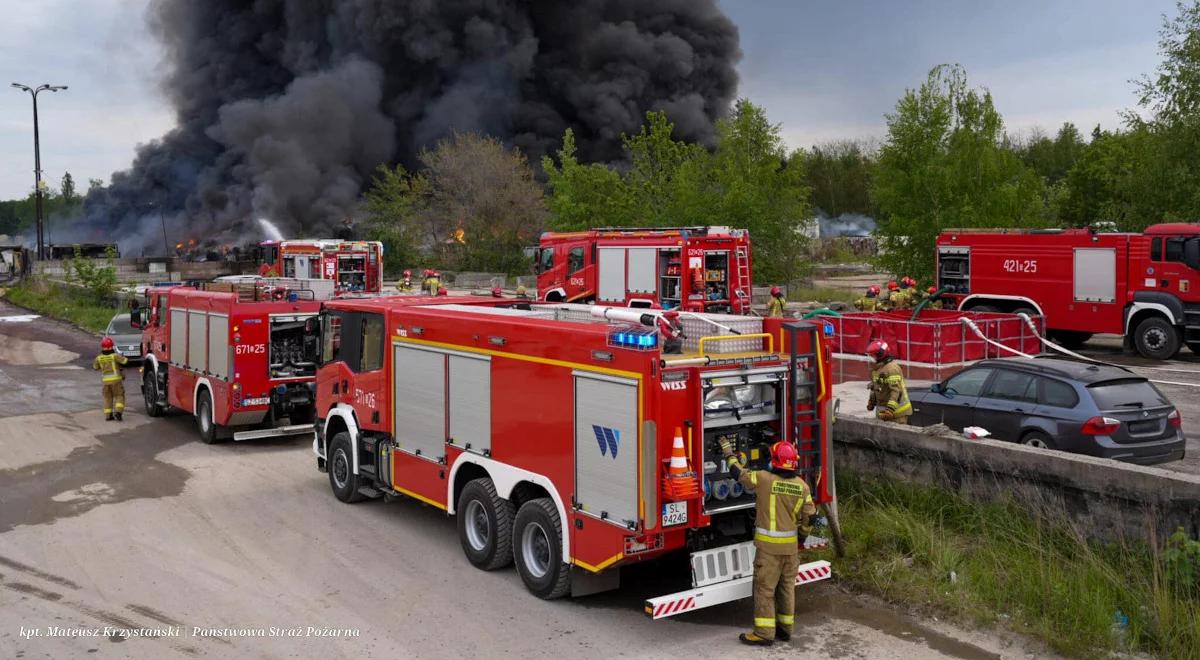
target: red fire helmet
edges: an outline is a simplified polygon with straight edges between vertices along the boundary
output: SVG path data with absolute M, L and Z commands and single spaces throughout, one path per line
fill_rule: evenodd
M 770 295 L 776 297 L 782 296 L 782 289 L 778 286 L 773 286 L 770 291 Z
M 114 347 L 114 340 L 110 337 L 103 337 L 100 343 L 101 350 L 112 350 Z
M 770 451 L 770 458 L 771 466 L 777 469 L 783 470 L 794 471 L 798 468 L 798 454 L 795 447 L 789 442 L 785 441 L 778 441 L 771 446 Z
M 880 362 L 888 356 L 889 347 L 886 341 L 878 340 L 872 340 L 869 344 L 866 350 L 866 355 Z

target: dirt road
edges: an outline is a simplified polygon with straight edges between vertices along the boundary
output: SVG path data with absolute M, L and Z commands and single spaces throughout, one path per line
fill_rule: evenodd
M 1044 649 L 1016 637 L 960 629 L 916 618 L 825 583 L 798 593 L 800 632 L 792 643 L 764 651 L 739 646 L 735 636 L 752 620 L 749 602 L 734 603 L 655 623 L 641 615 L 642 599 L 679 588 L 679 561 L 626 572 L 621 591 L 581 599 L 544 602 L 527 594 L 514 570 L 484 573 L 472 568 L 460 552 L 454 524 L 438 510 L 410 500 L 343 505 L 333 498 L 304 438 L 207 446 L 197 441 L 191 418 L 179 415 L 152 420 L 142 415 L 134 378 L 128 380 L 132 405 L 124 423 L 102 421 L 96 374 L 89 369 L 96 339 L 40 317 L 17 319 L 23 312 L 0 301 L 0 504 L 0 656 L 7 657 L 257 657 L 558 657 L 827 658 L 1045 657 Z M 127 637 L 128 630 L 148 631 L 150 636 Z

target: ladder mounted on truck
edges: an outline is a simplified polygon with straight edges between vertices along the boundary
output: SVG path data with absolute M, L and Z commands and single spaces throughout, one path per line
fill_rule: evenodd
M 820 479 L 823 460 L 820 438 L 822 422 L 819 415 L 822 380 L 819 358 L 816 351 L 820 344 L 818 338 L 819 329 L 816 324 L 805 322 L 790 322 L 783 325 L 789 341 L 790 351 L 788 358 L 790 426 L 788 439 L 795 444 L 799 456 L 800 474 L 807 483 L 814 487 Z M 811 335 L 807 345 L 813 347 L 813 352 L 799 352 L 800 338 L 804 334 Z

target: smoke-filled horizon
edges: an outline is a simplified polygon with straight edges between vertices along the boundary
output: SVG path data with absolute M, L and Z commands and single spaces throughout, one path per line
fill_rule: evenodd
M 566 128 L 575 130 L 581 159 L 610 162 L 621 158 L 620 134 L 636 131 L 648 110 L 665 110 L 683 139 L 711 143 L 714 120 L 726 113 L 737 88 L 735 65 L 740 57 L 737 29 L 711 0 L 413 0 L 401 3 L 384 0 L 160 0 L 150 6 L 148 18 L 167 55 L 163 87 L 177 114 L 177 128 L 139 150 L 130 170 L 114 173 L 110 186 L 86 197 L 80 238 L 108 237 L 127 251 L 156 251 L 163 241 L 160 214 L 165 218 L 173 242 L 190 236 L 213 242 L 242 242 L 258 233 L 257 217 L 267 217 L 291 236 L 325 234 L 354 212 L 362 189 L 380 163 L 414 164 L 418 151 L 457 130 L 493 135 L 522 150 L 533 161 L 556 149 Z

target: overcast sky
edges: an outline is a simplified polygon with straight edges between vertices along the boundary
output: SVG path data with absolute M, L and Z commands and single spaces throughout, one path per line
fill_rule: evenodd
M 786 139 L 796 148 L 838 138 L 883 137 L 885 117 L 905 88 L 917 87 L 934 64 L 953 62 L 965 65 L 972 85 L 990 88 L 1011 132 L 1041 127 L 1052 133 L 1063 121 L 1074 121 L 1086 135 L 1097 122 L 1110 129 L 1119 126 L 1118 111 L 1135 105 L 1130 79 L 1152 71 L 1158 62 L 1156 43 L 1161 13 L 1174 13 L 1174 0 L 1011 0 L 987 3 L 969 0 L 833 0 L 801 2 L 794 0 L 718 0 L 741 30 L 741 94 L 765 106 L 772 120 L 783 124 Z M 146 0 L 3 0 L 5 21 L 0 26 L 0 182 L 0 200 L 25 195 L 33 186 L 32 121 L 30 97 L 6 86 L 9 82 L 67 84 L 68 91 L 39 95 L 43 169 L 50 185 L 57 186 L 64 170 L 71 172 L 81 191 L 89 178 L 108 179 L 112 171 L 129 166 L 137 144 L 159 137 L 173 124 L 173 115 L 158 92 L 156 81 L 161 52 L 143 23 Z

